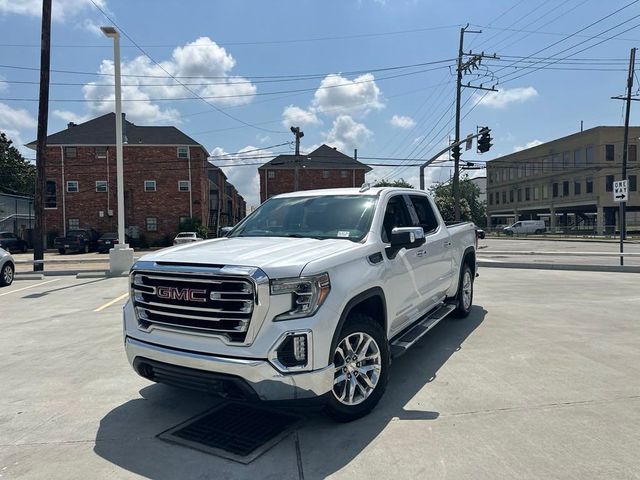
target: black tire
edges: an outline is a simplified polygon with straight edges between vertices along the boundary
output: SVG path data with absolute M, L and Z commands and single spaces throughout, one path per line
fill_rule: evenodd
M 508 231 L 510 230 L 506 231 L 506 235 L 509 236 L 513 236 L 514 234 L 514 232 L 512 231 Z
M 343 340 L 353 334 L 363 333 L 372 338 L 377 346 L 380 359 L 380 371 L 374 388 L 362 402 L 352 405 L 347 405 L 339 400 L 333 390 L 328 395 L 328 399 L 325 410 L 330 417 L 339 422 L 349 422 L 367 415 L 377 404 L 384 393 L 388 379 L 388 371 L 390 362 L 389 347 L 386 335 L 382 328 L 374 319 L 367 315 L 358 313 L 350 315 L 340 333 L 332 352 L 334 364 L 339 355 L 337 350 Z M 354 373 L 355 382 L 359 384 L 360 392 L 365 383 L 357 379 L 358 375 Z
M 544 232 L 544 230 L 539 229 L 534 232 L 537 234 L 543 234 Z
M 2 268 L 0 272 L 0 286 L 8 286 L 12 284 L 14 279 L 15 269 L 11 262 L 6 262 Z
M 66 252 L 67 251 L 63 248 L 59 248 L 58 251 L 60 255 L 64 255 Z
M 28 249 L 26 244 L 23 244 L 22 247 L 21 252 L 26 254 Z
M 456 309 L 452 312 L 452 316 L 459 318 L 464 318 L 468 316 L 471 310 L 473 303 L 473 296 L 474 274 L 469 264 L 465 263 L 462 268 L 459 280 L 458 291 L 456 295 L 456 299 L 457 305 Z M 468 304 L 465 300 L 465 294 L 466 294 L 464 286 L 467 280 L 470 282 L 468 294 Z

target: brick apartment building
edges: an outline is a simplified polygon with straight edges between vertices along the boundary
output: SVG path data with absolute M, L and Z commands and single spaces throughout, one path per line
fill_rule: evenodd
M 582 231 L 600 234 L 614 232 L 619 226 L 618 204 L 613 200 L 613 182 L 621 179 L 624 128 L 616 126 L 599 126 L 491 160 L 487 164 L 487 208 L 488 224 L 490 228 L 500 228 L 517 220 L 544 219 L 550 231 Z M 626 219 L 629 230 L 640 230 L 640 196 L 638 192 L 638 139 L 640 135 L 640 127 L 629 127 L 628 175 L 629 194 Z
M 219 228 L 227 226 L 233 226 L 246 216 L 246 203 L 244 199 L 233 185 L 229 183 L 225 174 L 219 167 L 209 163 L 208 170 L 208 176 L 210 181 L 209 202 L 209 219 L 208 221 L 210 236 L 217 236 L 219 232 Z
M 125 228 L 132 239 L 143 239 L 151 245 L 164 243 L 178 232 L 180 222 L 190 217 L 199 220 L 206 226 L 209 219 L 209 203 L 208 152 L 203 146 L 173 126 L 139 126 L 125 120 L 123 126 L 124 145 L 123 152 L 125 212 Z M 117 231 L 116 161 L 115 154 L 115 113 L 110 113 L 81 124 L 68 123 L 68 129 L 47 136 L 45 211 L 45 230 L 50 238 L 76 228 L 92 228 L 102 233 Z M 26 145 L 35 149 L 35 142 Z
M 364 182 L 365 175 L 371 168 L 340 152 L 336 149 L 323 144 L 312 152 L 306 155 L 280 155 L 259 167 L 260 187 L 260 198 L 262 202 L 275 195 L 294 191 L 296 168 L 298 173 L 298 190 L 353 187 L 360 187 Z

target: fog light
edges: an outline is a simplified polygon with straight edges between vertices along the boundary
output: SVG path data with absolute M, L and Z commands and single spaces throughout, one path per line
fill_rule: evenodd
M 294 356 L 296 360 L 302 362 L 306 362 L 307 355 L 306 334 L 302 336 L 297 336 L 293 337 L 293 344 Z
M 309 362 L 309 351 L 310 345 L 308 344 L 309 333 L 295 333 L 288 334 L 274 352 L 274 356 L 273 360 L 277 360 L 277 365 L 282 369 L 288 370 L 292 368 L 297 369 L 307 366 Z

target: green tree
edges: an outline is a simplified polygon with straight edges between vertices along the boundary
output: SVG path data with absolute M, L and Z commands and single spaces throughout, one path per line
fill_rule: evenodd
M 25 159 L 15 147 L 13 147 L 13 142 L 8 138 L 4 132 L 0 132 L 0 191 L 12 194 L 33 195 L 35 190 L 35 185 L 36 171 L 35 166 Z
M 180 223 L 179 230 L 181 232 L 197 232 L 198 236 L 202 238 L 207 239 L 208 235 L 207 227 L 203 225 L 200 219 L 194 218 L 190 218 Z
M 402 178 L 394 181 L 380 180 L 374 183 L 373 187 L 386 187 L 407 188 L 414 188 L 414 186 L 409 183 Z
M 459 187 L 460 195 L 460 217 L 462 221 L 473 221 L 476 225 L 484 227 L 486 223 L 486 205 L 479 200 L 480 194 L 480 189 L 467 175 L 460 179 Z M 435 201 L 445 222 L 453 222 L 455 218 L 454 211 L 454 204 L 451 181 L 433 184 L 429 190 Z

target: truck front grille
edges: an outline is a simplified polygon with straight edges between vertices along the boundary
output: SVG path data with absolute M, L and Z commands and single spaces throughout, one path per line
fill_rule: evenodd
M 177 330 L 187 330 L 199 333 L 221 335 L 234 342 L 243 342 L 250 324 L 256 301 L 256 290 L 254 282 L 249 278 L 243 277 L 193 274 L 189 276 L 164 272 L 150 272 L 134 271 L 131 276 L 132 299 L 140 329 L 149 331 L 154 328 Z

